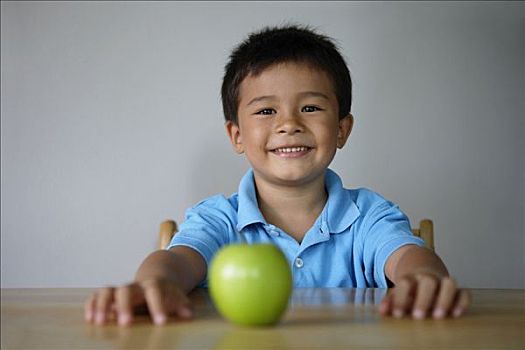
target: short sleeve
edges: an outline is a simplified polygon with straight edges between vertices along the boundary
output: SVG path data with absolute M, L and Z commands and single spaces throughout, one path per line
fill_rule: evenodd
M 201 202 L 195 206 L 187 210 L 185 214 L 185 219 L 180 226 L 178 231 L 173 237 L 171 241 L 166 248 L 167 249 L 177 246 L 186 246 L 192 248 L 201 254 L 208 266 L 216 252 L 223 246 L 231 242 L 232 236 L 236 212 L 227 199 L 223 195 L 219 195 L 210 198 Z
M 365 268 L 365 276 L 368 285 L 375 287 L 388 288 L 386 277 L 384 270 L 386 262 L 392 253 L 401 247 L 408 244 L 414 244 L 420 246 L 424 246 L 424 241 L 413 235 L 408 218 L 398 207 L 389 201 L 385 201 L 370 211 L 365 220 L 364 226 L 363 249 L 363 256 Z

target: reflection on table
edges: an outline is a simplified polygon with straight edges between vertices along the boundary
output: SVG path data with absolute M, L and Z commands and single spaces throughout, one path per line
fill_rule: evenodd
M 252 328 L 235 326 L 222 319 L 215 309 L 206 290 L 196 290 L 191 295 L 195 311 L 195 319 L 191 321 L 172 319 L 166 326 L 158 327 L 152 325 L 147 316 L 140 316 L 132 327 L 120 327 L 114 324 L 99 326 L 83 323 L 83 301 L 93 291 L 88 289 L 2 289 L 2 310 L 1 341 L 2 349 L 97 349 L 112 348 L 157 349 L 161 348 L 182 349 L 251 349 L 256 348 L 303 349 L 310 348 L 329 349 L 363 347 L 397 349 L 418 349 L 431 347 L 435 349 L 463 349 L 468 348 L 499 349 L 525 349 L 525 290 L 472 289 L 473 303 L 467 314 L 459 319 L 413 321 L 409 319 L 382 318 L 377 312 L 377 306 L 387 291 L 383 289 L 295 289 L 288 309 L 282 321 L 275 327 Z

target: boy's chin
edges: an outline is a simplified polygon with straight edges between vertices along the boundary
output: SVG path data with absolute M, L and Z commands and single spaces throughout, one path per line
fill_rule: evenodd
M 303 185 L 309 183 L 313 181 L 325 172 L 318 174 L 313 173 L 310 171 L 297 171 L 299 170 L 286 171 L 283 169 L 270 174 L 266 174 L 262 176 L 266 181 L 281 185 L 289 186 L 293 187 Z

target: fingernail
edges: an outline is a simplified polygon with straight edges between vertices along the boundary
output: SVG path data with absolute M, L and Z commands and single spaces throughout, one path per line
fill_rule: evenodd
M 385 313 L 387 311 L 388 307 L 388 305 L 384 303 L 379 305 L 379 310 L 381 313 Z
M 104 322 L 105 314 L 101 312 L 97 312 L 95 316 L 95 322 L 98 324 L 100 324 Z
M 186 318 L 191 317 L 192 315 L 192 311 L 188 308 L 184 308 L 180 310 L 180 316 Z
M 393 316 L 396 318 L 402 318 L 404 314 L 403 310 L 399 309 L 395 309 L 393 312 Z
M 120 314 L 118 318 L 118 323 L 121 325 L 125 325 L 129 324 L 131 320 L 131 316 L 128 314 Z
M 160 325 L 162 325 L 166 323 L 166 316 L 164 315 L 156 315 L 155 317 L 154 315 L 154 320 L 155 324 Z
M 444 318 L 445 314 L 444 310 L 440 308 L 439 308 L 435 310 L 434 309 L 433 316 L 434 318 L 438 318 L 439 319 Z
M 462 311 L 462 309 L 461 308 L 457 308 L 455 309 L 454 309 L 453 313 L 453 317 L 459 317 L 461 315 Z
M 93 315 L 92 311 L 87 311 L 85 314 L 85 320 L 89 322 L 92 321 Z
M 424 312 L 422 311 L 424 310 L 419 309 L 415 309 L 412 314 L 412 316 L 416 319 L 423 319 L 425 316 Z

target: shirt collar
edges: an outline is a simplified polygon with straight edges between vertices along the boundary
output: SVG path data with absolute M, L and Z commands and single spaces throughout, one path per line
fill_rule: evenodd
M 349 192 L 343 188 L 342 182 L 340 178 L 335 172 L 330 169 L 327 169 L 325 175 L 325 184 L 328 194 L 328 200 L 320 216 L 321 220 L 320 225 L 322 231 L 326 230 L 332 234 L 337 234 L 342 232 L 348 228 L 360 215 L 360 212 L 357 206 L 352 199 Z
M 253 171 L 252 169 L 249 169 L 247 173 L 243 177 L 239 185 L 238 194 L 238 217 L 237 230 L 240 231 L 250 224 L 259 223 L 267 224 L 258 207 Z
M 359 209 L 343 186 L 340 178 L 334 171 L 327 169 L 325 175 L 325 184 L 328 194 L 328 200 L 317 222 L 320 226 L 321 232 L 335 234 L 340 233 L 347 229 L 360 215 Z M 259 223 L 266 224 L 266 221 L 259 210 L 253 173 L 253 169 L 249 169 L 241 180 L 238 191 L 238 219 L 237 230 L 240 231 L 250 224 Z

